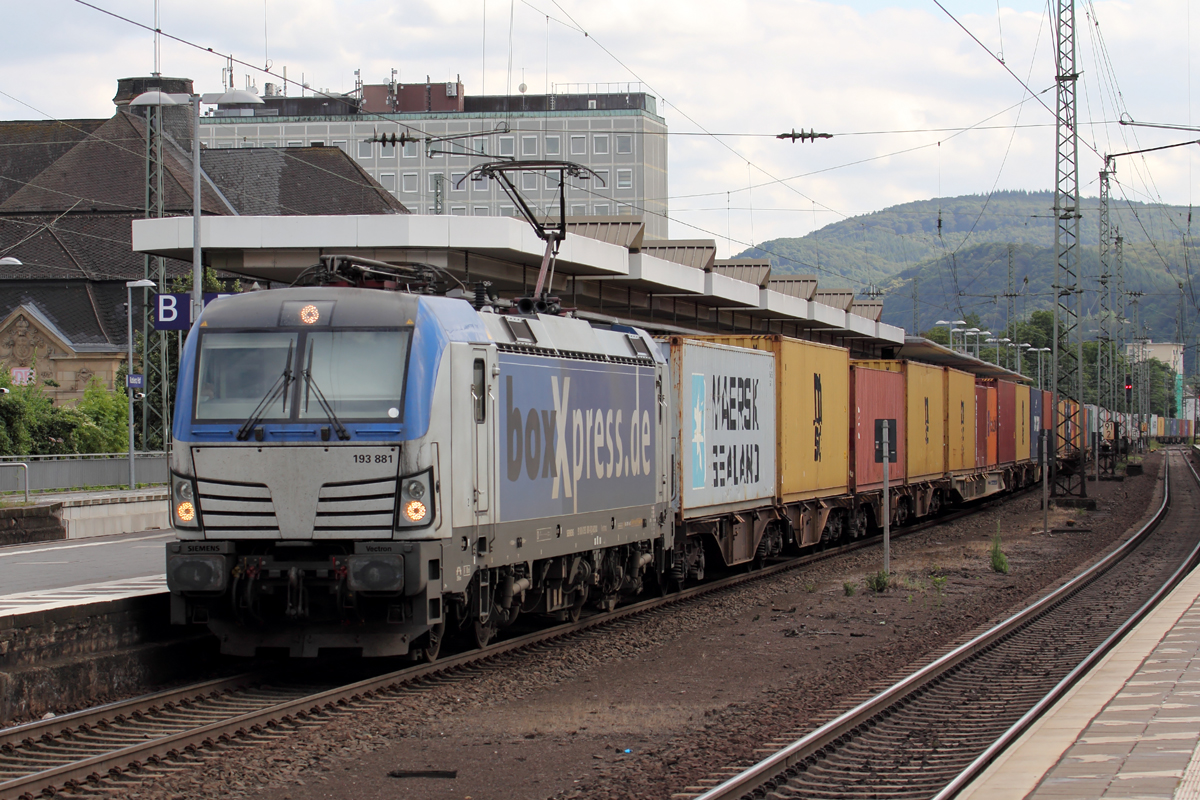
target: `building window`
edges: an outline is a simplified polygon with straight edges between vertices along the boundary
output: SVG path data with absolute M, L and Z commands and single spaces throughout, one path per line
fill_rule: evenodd
M 618 169 L 616 172 L 616 189 L 633 189 L 633 171 L 630 169 Z
M 522 156 L 538 156 L 538 142 L 536 136 L 522 136 Z
M 390 192 L 394 192 L 396 188 L 396 177 L 394 173 L 382 173 L 380 176 L 380 182 L 383 187 Z
M 515 155 L 515 138 L 512 136 L 502 136 L 498 138 L 499 150 L 500 157 L 511 157 Z
M 516 217 L 516 211 L 515 207 L 511 206 L 501 206 L 499 209 L 499 215 L 503 217 Z
M 472 176 L 472 190 L 479 192 L 487 192 L 489 189 L 488 180 L 487 176 L 476 173 L 476 174 Z
M 631 134 L 618 134 L 615 136 L 616 142 L 616 154 L 632 154 L 633 150 L 633 138 Z
M 582 135 L 572 135 L 570 138 L 570 151 L 571 155 L 587 155 L 586 136 Z
M 586 204 L 572 204 L 570 207 L 570 216 L 586 216 L 587 212 L 587 208 Z
M 607 134 L 593 135 L 593 155 L 607 155 L 609 152 L 609 138 Z
M 595 205 L 594 210 L 594 214 L 598 216 L 606 216 L 610 215 L 610 206 L 606 203 L 600 203 Z
M 416 158 L 418 155 L 417 143 L 409 141 L 404 143 L 402 151 L 402 157 L 407 158 Z
M 633 213 L 632 206 L 628 204 L 618 204 L 617 208 L 617 212 L 619 216 L 631 216 Z
M 489 210 L 487 206 L 475 206 L 473 211 L 473 215 L 478 217 L 483 216 L 489 216 Z
M 548 190 L 552 190 L 557 191 L 560 187 L 560 181 L 557 173 L 548 173 L 545 174 L 545 188 Z
M 304 142 L 300 141 L 288 141 L 286 146 L 291 147 L 302 147 Z M 224 146 L 229 146 L 228 144 Z
M 416 193 L 419 188 L 419 175 L 416 173 L 405 173 L 402 177 L 402 191 L 406 193 Z
M 218 149 L 233 149 L 235 143 L 231 142 L 222 142 L 218 144 Z
M 348 147 L 346 141 L 333 141 L 332 144 L 348 154 Z
M 594 99 L 588 99 L 588 110 L 597 110 L 597 101 Z
M 277 148 L 278 143 L 274 141 L 264 141 L 262 144 L 263 147 L 272 148 Z
M 323 147 L 325 143 L 323 140 L 314 140 L 310 142 L 310 147 Z
M 380 153 L 380 158 L 394 158 L 396 154 L 396 145 L 391 142 L 385 142 L 381 144 Z
M 560 145 L 560 140 L 559 136 L 546 136 L 544 147 L 546 156 L 558 156 L 561 154 Z
M 242 148 L 252 148 L 256 146 L 256 144 L 254 141 L 243 139 L 240 146 Z
M 593 190 L 607 189 L 611 190 L 612 187 L 609 179 L 610 175 L 609 170 L 597 170 L 596 174 L 599 180 L 593 181 Z
M 450 214 L 456 216 L 467 216 L 467 206 L 453 206 L 450 210 Z
M 523 172 L 521 175 L 521 187 L 523 191 L 537 191 L 537 173 L 533 172 Z
M 487 145 L 487 138 L 476 138 L 472 140 L 473 152 L 479 155 L 486 155 L 488 150 Z
M 373 155 L 373 142 L 366 140 L 358 141 L 358 159 L 370 159 Z
M 428 177 L 428 191 L 432 193 L 437 191 L 437 186 L 444 174 L 440 172 L 431 172 Z
M 453 191 L 465 191 L 467 187 L 465 181 L 465 173 L 457 172 L 455 173 L 451 173 L 450 184 L 450 189 Z

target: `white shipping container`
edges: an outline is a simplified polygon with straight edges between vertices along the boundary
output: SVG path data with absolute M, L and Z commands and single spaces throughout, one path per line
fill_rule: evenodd
M 674 407 L 676 411 L 678 496 L 684 518 L 693 518 L 771 504 L 776 494 L 776 434 L 775 361 L 773 352 L 681 339 L 671 339 L 671 353 Z

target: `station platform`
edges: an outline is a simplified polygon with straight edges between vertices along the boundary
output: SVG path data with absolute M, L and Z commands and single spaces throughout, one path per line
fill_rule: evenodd
M 150 530 L 81 540 L 69 540 L 0 547 L 0 619 L 28 614 L 166 592 L 165 575 L 165 543 L 174 538 L 174 531 Z
M 957 795 L 958 800 L 1069 800 L 1092 798 L 1135 798 L 1175 800 L 1200 800 L 1200 571 L 1195 570 L 1082 680 L 1021 738 L 997 758 L 979 778 Z

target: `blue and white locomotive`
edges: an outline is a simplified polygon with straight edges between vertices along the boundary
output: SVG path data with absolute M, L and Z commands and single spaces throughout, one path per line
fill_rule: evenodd
M 179 539 L 167 546 L 167 574 L 174 623 L 206 622 L 226 653 L 252 655 L 264 647 L 308 657 L 330 649 L 355 649 L 367 656 L 412 654 L 434 659 L 448 629 L 463 629 L 481 645 L 522 612 L 575 617 L 587 602 L 605 608 L 668 573 L 673 548 L 665 360 L 647 333 L 629 327 L 600 328 L 566 316 L 481 313 L 466 300 L 377 289 L 308 287 L 246 293 L 216 300 L 203 311 L 184 347 L 173 428 L 171 517 Z

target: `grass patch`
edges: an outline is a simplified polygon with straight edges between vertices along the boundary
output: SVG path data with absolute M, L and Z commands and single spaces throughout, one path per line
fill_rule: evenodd
M 817 591 L 817 587 L 816 583 L 812 581 L 805 582 L 804 591 L 807 593 L 814 593 Z
M 854 596 L 856 592 L 856 588 L 853 582 L 847 581 L 843 583 L 843 588 L 845 596 L 849 597 Z
M 1001 549 L 1001 536 L 998 534 L 993 537 L 990 555 L 991 567 L 996 573 L 1009 574 L 1009 563 L 1007 558 Z
M 887 591 L 890 581 L 890 576 L 884 570 L 880 570 L 876 573 L 868 576 L 865 580 L 867 587 L 878 594 Z

